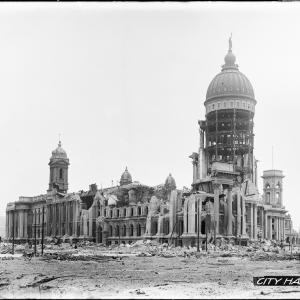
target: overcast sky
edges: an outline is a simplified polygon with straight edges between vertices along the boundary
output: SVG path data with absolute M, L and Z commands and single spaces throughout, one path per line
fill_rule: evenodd
M 92 182 L 104 187 L 118 180 L 127 165 L 134 180 L 150 185 L 162 183 L 171 171 L 179 189 L 192 183 L 192 165 L 189 155 L 198 149 L 199 143 L 197 119 L 205 119 L 204 103 L 207 87 L 214 76 L 219 72 L 228 48 L 228 38 L 231 32 L 233 36 L 233 52 L 236 56 L 240 69 L 252 83 L 257 101 L 255 119 L 255 155 L 259 161 L 259 176 L 266 169 L 272 169 L 272 144 L 274 148 L 274 168 L 283 170 L 285 176 L 283 186 L 283 203 L 291 213 L 295 229 L 300 227 L 299 174 L 299 158 L 300 58 L 300 3 L 294 3 L 153 3 L 0 3 L 0 130 L 2 163 L 0 172 L 1 194 L 0 215 L 4 215 L 7 202 L 18 200 L 19 196 L 31 196 L 45 193 L 48 187 L 49 171 L 48 163 L 53 149 L 57 146 L 59 133 L 62 133 L 62 144 L 70 159 L 69 176 L 69 192 L 86 190 Z M 258 186 L 262 193 L 262 179 Z

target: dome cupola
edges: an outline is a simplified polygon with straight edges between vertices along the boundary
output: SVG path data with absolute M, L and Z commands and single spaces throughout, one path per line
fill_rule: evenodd
M 249 80 L 243 73 L 239 71 L 238 65 L 236 63 L 236 58 L 232 51 L 232 40 L 230 36 L 229 41 L 229 48 L 227 53 L 224 59 L 225 63 L 222 67 L 221 72 L 216 75 L 213 79 L 209 85 L 207 90 L 205 104 L 207 113 L 217 110 L 222 109 L 234 108 L 234 107 L 247 110 L 254 112 L 254 109 L 256 102 L 253 88 Z
M 168 190 L 172 190 L 176 189 L 176 184 L 175 180 L 170 173 L 169 176 L 166 178 L 165 183 L 165 188 Z
M 61 141 L 59 141 L 58 146 L 55 150 L 52 151 L 52 154 L 51 159 L 62 159 L 60 158 L 66 159 L 68 158 L 66 152 L 61 146 Z
M 132 183 L 132 177 L 130 173 L 128 171 L 127 166 L 126 168 L 122 175 L 120 180 L 120 184 L 121 186 L 124 185 Z

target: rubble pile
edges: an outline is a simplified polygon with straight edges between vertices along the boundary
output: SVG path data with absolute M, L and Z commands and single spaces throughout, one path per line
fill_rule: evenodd
M 54 259 L 55 260 L 74 261 L 94 261 L 99 262 L 106 261 L 111 259 L 115 259 L 118 258 L 114 256 L 108 257 L 109 256 L 93 255 L 75 255 L 71 253 L 67 253 L 55 252 L 53 253 L 47 253 L 42 256 L 44 257 L 41 257 L 41 260 L 50 260 Z
M 130 245 L 126 244 L 126 245 L 122 244 L 119 246 L 111 247 L 111 250 L 118 251 L 118 253 L 130 254 L 134 254 L 139 257 L 159 256 L 168 258 L 169 257 L 184 257 L 194 255 L 196 252 L 196 247 L 176 247 L 170 244 L 170 246 L 166 243 L 161 244 L 154 240 L 140 240 Z
M 167 258 L 176 257 L 194 257 L 198 258 L 205 257 L 232 257 L 247 258 L 253 261 L 266 260 L 283 260 L 300 259 L 300 253 L 298 248 L 293 248 L 293 252 L 289 251 L 288 247 L 275 241 L 264 240 L 248 242 L 247 246 L 236 245 L 234 240 L 227 240 L 223 238 L 216 241 L 216 244 L 210 242 L 207 246 L 207 253 L 204 249 L 206 248 L 203 244 L 198 253 L 196 247 L 177 247 L 164 243 L 162 244 L 155 240 L 139 240 L 132 244 L 125 244 L 106 246 L 102 244 L 99 245 L 89 241 L 82 241 L 74 243 L 71 242 L 67 243 L 63 242 L 63 239 L 59 240 L 54 238 L 44 245 L 44 255 L 45 259 L 67 260 L 92 260 L 101 261 L 105 257 L 114 257 L 129 256 L 145 257 L 158 256 Z M 26 243 L 21 245 L 15 245 L 14 250 L 15 253 L 23 254 L 24 257 L 32 257 L 34 252 L 34 245 Z M 12 243 L 0 243 L 0 254 L 4 255 L 12 253 Z M 41 253 L 41 245 L 36 245 L 38 257 Z
M 12 244 L 4 243 L 0 243 L 0 254 L 7 254 L 12 252 Z
M 12 253 L 12 244 L 10 243 L 0 243 L 0 254 L 8 254 Z M 25 247 L 25 245 L 23 244 L 18 244 L 20 245 L 15 245 L 14 248 L 14 253 L 22 253 L 24 251 Z
M 112 251 L 118 251 L 118 253 L 129 253 L 144 257 L 156 256 L 167 257 L 197 257 L 197 258 L 205 256 L 216 257 L 233 257 L 248 258 L 251 260 L 284 260 L 297 259 L 299 260 L 300 256 L 299 252 L 295 251 L 292 254 L 284 249 L 282 246 L 275 241 L 269 241 L 263 240 L 248 243 L 248 246 L 235 245 L 234 241 L 221 238 L 216 244 L 208 243 L 207 248 L 208 252 L 201 249 L 198 253 L 196 247 L 176 247 L 165 243 L 161 244 L 153 240 L 140 240 L 130 245 L 111 246 L 109 249 Z

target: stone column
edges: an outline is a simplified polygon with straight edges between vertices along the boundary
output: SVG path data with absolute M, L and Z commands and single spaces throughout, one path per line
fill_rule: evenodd
M 257 237 L 257 204 L 254 204 L 254 238 L 256 241 Z
M 196 230 L 195 232 L 195 202 L 196 200 L 194 195 L 192 195 L 193 198 L 189 201 L 188 206 L 188 233 L 190 233 L 195 234 Z
M 63 216 L 63 209 L 61 201 L 59 204 L 59 235 L 62 236 L 62 232 Z
M 253 222 L 253 203 L 250 203 L 250 238 L 252 239 L 254 238 L 253 225 L 254 225 Z
M 283 218 L 279 217 L 279 239 L 281 242 L 282 238 L 282 219 Z
M 6 212 L 6 237 L 8 240 L 9 236 L 9 214 L 7 210 Z
M 195 224 L 196 229 L 195 231 L 197 234 L 198 236 L 198 229 L 199 231 L 199 236 L 201 236 L 201 220 L 202 204 L 202 200 L 201 196 L 197 195 L 195 201 L 196 199 L 197 207 L 197 224 Z M 199 225 L 198 227 L 198 223 L 199 221 Z M 200 239 L 201 241 L 201 238 Z
M 79 215 L 79 202 L 77 201 L 75 201 L 74 208 L 75 211 L 74 216 L 74 222 L 75 226 L 74 227 L 75 231 L 73 232 L 75 232 L 75 236 L 77 235 L 78 229 L 79 227 L 80 229 L 80 223 L 79 225 L 80 220 Z
M 237 236 L 239 237 L 241 234 L 241 204 L 240 200 L 241 202 L 240 191 L 240 187 L 238 187 L 237 194 Z
M 28 233 L 27 231 L 28 225 L 28 210 L 25 210 L 24 213 L 24 236 L 27 240 L 28 237 Z
M 10 211 L 9 214 L 10 215 L 9 220 L 9 237 L 12 238 L 13 234 L 13 211 Z
M 204 179 L 206 176 L 206 164 L 205 159 L 204 142 L 204 130 L 202 130 L 201 127 L 199 131 L 200 135 L 200 145 L 199 149 L 198 164 L 198 178 L 200 179 Z
M 52 235 L 55 236 L 56 234 L 56 226 L 57 222 L 56 215 L 56 205 L 55 202 L 52 206 L 51 204 L 52 208 L 53 215 L 52 222 L 51 226 L 52 228 Z
M 228 210 L 227 208 L 228 213 L 227 228 L 227 234 L 228 236 L 232 236 L 232 187 L 229 187 L 228 190 L 227 198 L 227 202 Z
M 20 211 L 20 215 L 19 230 L 19 236 L 20 238 L 24 238 L 24 210 L 22 210 Z
M 283 216 L 283 238 L 285 242 L 285 220 Z
M 268 239 L 268 216 L 266 212 L 265 211 L 264 226 L 264 238 L 267 239 Z
M 19 221 L 19 211 L 17 210 L 15 210 L 15 220 L 14 218 L 15 223 L 14 230 L 15 238 L 16 240 L 19 236 L 19 232 L 18 227 L 20 222 Z
M 212 185 L 214 186 L 214 223 L 216 236 L 220 235 L 219 234 L 219 200 L 220 186 L 221 185 L 217 184 Z
M 274 223 L 275 231 L 275 238 L 277 242 L 278 240 L 278 217 L 275 217 L 275 225 Z
M 195 183 L 197 179 L 197 163 L 194 158 L 192 162 L 193 166 L 193 183 Z
M 246 214 L 245 199 L 246 198 L 242 197 L 242 236 L 244 236 L 245 238 L 246 234 Z
M 280 240 L 281 236 L 281 229 L 280 231 L 281 227 L 281 218 L 280 217 L 276 218 L 278 219 L 278 240 Z
M 169 232 L 170 230 L 169 234 L 171 235 L 173 230 L 173 234 L 172 236 L 174 237 L 177 235 L 176 230 L 176 229 L 174 226 L 176 222 L 176 216 L 177 206 L 176 208 L 177 200 L 177 190 L 172 190 L 174 191 L 171 191 L 169 207 L 170 207 L 169 212 Z M 174 232 L 173 229 L 173 227 L 174 228 Z
M 65 203 L 66 207 L 65 212 L 65 232 L 68 236 L 69 234 L 69 203 L 67 200 Z
M 269 237 L 269 239 L 272 240 L 272 233 L 273 235 L 272 228 L 272 218 L 273 217 L 269 216 L 268 221 L 268 225 L 269 233 L 268 231 Z
M 76 234 L 76 222 L 77 218 L 76 211 L 76 202 L 74 201 L 72 201 L 73 205 L 72 204 L 73 216 L 73 236 L 77 235 Z

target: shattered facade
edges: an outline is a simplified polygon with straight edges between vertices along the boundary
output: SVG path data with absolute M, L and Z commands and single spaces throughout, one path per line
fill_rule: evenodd
M 190 189 L 178 190 L 174 179 L 170 174 L 162 185 L 151 187 L 133 180 L 127 168 L 121 176 L 119 186 L 98 189 L 97 184 L 91 184 L 88 191 L 81 191 L 77 193 L 68 193 L 68 176 L 69 160 L 60 142 L 58 146 L 52 153 L 49 164 L 50 169 L 49 186 L 46 194 L 33 197 L 20 197 L 18 201 L 8 203 L 6 211 L 6 237 L 8 241 L 24 242 L 35 239 L 59 237 L 67 241 L 84 239 L 108 245 L 133 242 L 140 239 L 156 239 L 161 242 L 168 242 L 177 245 L 195 245 L 198 239 L 202 244 L 206 240 L 215 241 L 221 238 L 233 239 L 237 242 L 245 243 L 249 240 L 268 239 L 283 241 L 299 242 L 299 238 L 293 229 L 291 219 L 284 207 L 282 197 L 283 175 L 281 170 L 268 170 L 263 172 L 263 194 L 260 195 L 257 186 L 257 161 L 254 156 L 254 118 L 256 102 L 252 85 L 245 75 L 239 71 L 235 56 L 232 52 L 232 44 L 230 39 L 228 52 L 225 57 L 225 62 L 220 73 L 215 76 L 208 88 L 204 104 L 206 111 L 205 120 L 198 121 L 199 129 L 199 149 L 191 155 L 193 170 L 193 181 Z

